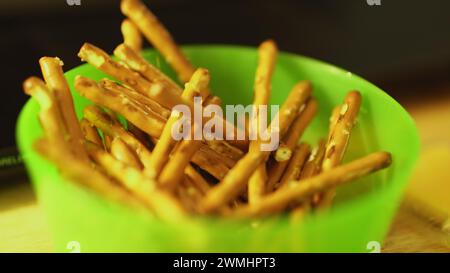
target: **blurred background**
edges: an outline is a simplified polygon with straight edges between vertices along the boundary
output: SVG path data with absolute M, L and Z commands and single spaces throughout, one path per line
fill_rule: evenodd
M 369 5 L 367 0 L 308 0 L 300 1 L 274 0 L 270 1 L 254 0 L 147 0 L 146 3 L 169 29 L 179 44 L 213 43 L 257 46 L 263 39 L 272 38 L 276 40 L 281 50 L 309 56 L 337 65 L 360 75 L 379 86 L 405 106 L 415 119 L 421 133 L 423 170 L 449 163 L 450 117 L 450 0 L 380 0 L 381 5 Z M 88 41 L 110 52 L 121 42 L 120 25 L 123 17 L 120 12 L 118 0 L 80 0 L 80 5 L 70 6 L 66 0 L 33 1 L 15 0 L 11 1 L 0 1 L 0 51 L 2 55 L 1 70 L 3 95 L 0 101 L 0 155 L 0 184 L 10 182 L 24 174 L 15 147 L 15 124 L 19 111 L 28 98 L 23 94 L 21 86 L 23 80 L 29 75 L 40 75 L 38 60 L 43 55 L 58 56 L 65 62 L 64 70 L 68 70 L 82 63 L 76 55 L 83 42 Z M 450 183 L 449 172 L 445 171 L 437 180 Z

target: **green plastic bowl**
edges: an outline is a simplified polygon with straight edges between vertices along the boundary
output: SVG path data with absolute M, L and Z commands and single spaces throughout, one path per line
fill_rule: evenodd
M 362 93 L 363 101 L 359 117 L 350 141 L 345 161 L 379 150 L 390 151 L 393 156 L 393 165 L 387 169 L 340 188 L 333 208 L 325 213 L 309 216 L 298 224 L 292 224 L 287 217 L 280 216 L 255 222 L 239 222 L 223 219 L 196 219 L 173 225 L 166 224 L 146 214 L 141 214 L 126 207 L 106 200 L 97 194 L 66 181 L 52 164 L 40 157 L 32 148 L 33 142 L 43 135 L 38 120 L 38 103 L 30 98 L 20 114 L 17 129 L 18 144 L 39 200 L 45 211 L 54 241 L 55 252 L 68 252 L 74 241 L 78 242 L 82 252 L 369 252 L 374 241 L 382 243 L 399 203 L 409 175 L 418 156 L 419 142 L 417 131 L 411 118 L 397 102 L 377 87 L 354 74 L 316 60 L 287 53 L 280 53 L 273 79 L 271 104 L 281 104 L 295 83 L 301 80 L 311 80 L 314 89 L 313 93 L 319 104 L 319 113 L 302 138 L 313 145 L 321 136 L 326 136 L 329 117 L 333 106 L 341 102 L 348 91 L 356 89 Z M 211 89 L 222 98 L 224 104 L 251 104 L 255 69 L 257 62 L 257 54 L 254 48 L 231 46 L 204 45 L 183 47 L 184 52 L 196 66 L 208 68 L 212 76 Z M 79 74 L 98 80 L 106 76 L 89 65 L 85 64 L 67 72 L 66 76 L 73 90 L 74 77 Z M 158 53 L 152 50 L 146 50 L 143 56 L 170 75 L 175 75 Z M 74 98 L 77 114 L 81 117 L 82 108 L 91 103 L 74 92 Z

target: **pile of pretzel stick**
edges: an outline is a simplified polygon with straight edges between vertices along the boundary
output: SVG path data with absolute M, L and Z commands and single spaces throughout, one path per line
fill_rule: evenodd
M 303 133 L 313 119 L 318 109 L 318 104 L 313 95 L 311 82 L 301 81 L 294 86 L 277 114 L 280 144 L 275 151 L 265 151 L 259 148 L 264 139 L 224 140 L 212 140 L 189 138 L 177 140 L 171 136 L 174 125 L 181 117 L 173 106 L 184 105 L 192 109 L 194 97 L 201 97 L 204 107 L 211 104 L 220 105 L 221 101 L 209 87 L 210 75 L 207 69 L 195 67 L 182 52 L 169 33 L 152 12 L 139 0 L 121 0 L 121 11 L 126 17 L 121 26 L 124 42 L 114 50 L 115 58 L 96 46 L 85 42 L 78 54 L 81 59 L 111 77 L 98 81 L 78 75 L 74 81 L 75 91 L 94 103 L 83 109 L 83 117 L 80 121 L 76 116 L 72 95 L 62 69 L 63 63 L 58 57 L 43 57 L 39 60 L 43 78 L 33 77 L 26 79 L 23 85 L 25 93 L 33 97 L 40 105 L 39 120 L 45 136 L 35 143 L 35 149 L 43 156 L 54 163 L 69 181 L 85 186 L 107 198 L 149 212 L 164 221 L 173 222 L 195 215 L 213 215 L 240 218 L 252 218 L 284 213 L 295 219 L 300 219 L 306 214 L 332 205 L 336 187 L 389 166 L 392 158 L 388 152 L 376 152 L 344 164 L 342 162 L 361 104 L 361 94 L 357 91 L 349 92 L 342 103 L 335 107 L 330 118 L 328 135 L 312 145 L 300 141 Z M 269 105 L 272 76 L 276 63 L 278 49 L 274 41 L 266 40 L 258 48 L 258 60 L 254 81 L 254 106 Z M 141 55 L 143 36 L 156 49 L 177 74 L 178 79 L 171 79 Z M 242 129 L 247 137 L 249 128 L 240 128 L 222 118 L 219 123 L 237 133 Z M 252 117 L 254 126 L 258 126 L 258 116 L 265 114 L 256 112 Z

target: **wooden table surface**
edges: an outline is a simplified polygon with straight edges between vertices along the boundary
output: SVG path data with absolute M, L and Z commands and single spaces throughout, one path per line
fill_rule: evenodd
M 0 190 L 0 252 L 52 252 L 52 245 L 49 232 L 42 212 L 36 202 L 34 194 L 29 184 L 24 182 L 18 184 L 2 186 Z M 407 204 L 403 204 L 397 213 L 383 247 L 382 252 L 450 252 L 450 233 L 444 231 L 439 227 L 432 224 L 411 210 Z M 427 102 L 405 104 L 417 123 L 422 139 L 422 153 L 439 145 L 450 144 L 450 96 L 446 98 Z M 446 179 L 450 182 L 450 172 L 446 172 Z

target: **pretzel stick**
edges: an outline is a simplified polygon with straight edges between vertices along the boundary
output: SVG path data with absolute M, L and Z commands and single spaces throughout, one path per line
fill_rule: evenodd
M 278 189 L 284 187 L 288 185 L 288 182 L 293 181 L 299 179 L 299 177 L 302 171 L 302 167 L 303 167 L 307 159 L 310 152 L 310 148 L 308 144 L 302 143 L 295 148 L 292 158 L 290 159 L 287 167 L 278 185 Z
M 90 122 L 83 118 L 83 119 L 80 120 L 80 126 L 85 139 L 100 146 L 101 148 L 103 145 L 103 143 L 98 133 L 97 128 L 90 123 Z
M 121 5 L 121 9 L 122 13 L 133 21 L 150 43 L 152 43 L 157 50 L 163 55 L 169 65 L 171 65 L 177 73 L 179 78 L 183 82 L 188 82 L 195 69 L 185 56 L 183 54 L 174 41 L 170 34 L 158 20 L 156 16 L 139 0 L 122 0 Z
M 215 140 L 209 140 L 211 141 L 206 141 L 207 146 L 222 156 L 224 156 L 223 160 L 227 166 L 232 167 L 236 162 L 237 161 L 243 157 L 244 153 L 243 151 L 239 149 L 225 141 Z
M 94 102 L 121 114 L 128 120 L 150 135 L 156 137 L 158 137 L 161 132 L 164 125 L 164 120 L 161 118 L 145 110 L 122 94 L 110 89 L 106 89 L 92 80 L 78 75 L 75 79 L 75 87 L 79 94 Z
M 253 120 L 250 122 L 253 128 L 251 128 L 257 135 L 260 127 L 259 120 L 260 113 L 259 110 L 259 106 L 268 105 L 270 97 L 271 84 L 271 80 L 276 60 L 277 50 L 276 45 L 272 40 L 268 40 L 259 45 L 258 52 L 259 59 L 254 82 L 254 94 L 253 105 L 255 113 L 252 114 Z M 248 199 L 250 204 L 257 202 L 264 193 L 266 187 L 267 177 L 267 169 L 266 171 L 265 160 L 255 171 L 253 175 L 250 177 L 248 187 Z M 256 150 L 260 149 L 261 142 L 257 139 L 250 142 L 249 153 L 255 153 Z
M 321 167 L 325 152 L 325 148 L 326 142 L 324 139 L 320 139 L 316 147 L 312 150 L 307 162 L 306 162 L 304 167 L 301 172 L 300 177 L 297 179 L 302 180 L 311 177 L 317 174 L 321 171 Z
M 70 149 L 75 155 L 83 160 L 88 160 L 87 154 L 83 146 L 83 137 L 75 111 L 71 93 L 62 69 L 63 62 L 58 58 L 46 57 L 42 57 L 39 61 L 43 77 L 50 91 L 54 93 L 54 96 L 61 113 L 63 122 L 67 130 L 68 137 L 68 141 L 70 144 Z
M 170 110 L 163 107 L 158 103 L 153 100 L 142 94 L 108 79 L 103 79 L 99 81 L 99 85 L 106 89 L 125 95 L 128 99 L 133 100 L 133 102 L 137 104 L 144 109 L 149 112 L 153 115 L 156 115 L 166 119 L 170 116 Z
M 124 40 L 124 44 L 125 44 L 137 52 L 140 52 L 142 48 L 142 43 L 143 43 L 141 34 L 136 26 L 131 20 L 127 19 L 126 19 L 122 21 L 121 28 L 121 32 Z
M 85 61 L 103 72 L 117 79 L 128 86 L 137 91 L 145 95 L 146 95 L 152 86 L 152 84 L 148 81 L 139 75 L 139 73 L 133 71 L 124 65 L 111 59 L 109 55 L 101 49 L 89 43 L 84 43 L 79 52 L 78 55 L 81 59 L 81 60 Z
M 143 166 L 142 164 L 135 153 L 124 141 L 117 137 L 112 140 L 111 145 L 111 150 L 110 148 L 111 153 L 115 158 L 123 163 L 128 166 L 140 170 L 144 167 Z
M 205 197 L 201 200 L 200 207 L 201 211 L 206 213 L 215 211 L 219 209 L 238 195 L 245 187 L 248 180 L 255 170 L 265 159 L 268 154 L 267 152 L 260 152 L 258 153 L 247 153 L 243 158 L 239 160 L 233 168 L 229 170 L 226 175 L 219 184 L 211 188 Z
M 184 177 L 184 171 L 186 167 L 189 163 L 194 154 L 200 149 L 202 142 L 199 140 L 187 139 L 183 139 L 178 145 L 178 146 L 172 154 L 170 159 L 162 170 L 160 176 L 158 177 L 158 181 L 162 187 L 169 189 L 171 192 Z M 193 130 L 197 130 L 195 124 L 192 126 Z
M 66 152 L 66 148 L 60 146 L 49 139 L 46 138 L 37 140 L 33 145 L 37 152 L 55 164 L 68 179 L 72 183 L 80 184 L 99 193 L 107 199 L 125 204 L 134 208 L 142 208 L 142 204 L 124 189 L 119 186 L 105 175 L 96 169 L 92 168 L 90 164 L 77 158 Z
M 158 141 L 153 151 L 152 156 L 149 163 L 150 167 L 150 177 L 154 178 L 158 177 L 163 167 L 166 163 L 169 157 L 170 152 L 176 143 L 176 140 L 173 138 L 172 133 L 173 125 L 178 121 L 180 117 L 178 112 L 173 111 L 172 114 L 166 123 Z M 186 100 L 192 101 L 195 95 L 199 93 L 203 90 L 207 88 L 210 79 L 209 72 L 205 69 L 198 68 L 193 75 L 188 83 L 187 83 L 182 95 Z
M 114 55 L 116 56 L 129 66 L 131 69 L 139 73 L 150 82 L 162 83 L 171 90 L 171 94 L 181 95 L 182 91 L 181 87 L 158 69 L 151 64 L 140 55 L 134 50 L 125 44 L 119 44 L 114 51 Z
M 339 117 L 331 131 L 329 137 L 326 147 L 325 155 L 322 166 L 323 170 L 326 171 L 340 164 L 345 153 L 352 129 L 355 123 L 360 108 L 361 100 L 361 94 L 357 91 L 350 91 L 347 95 L 339 111 Z M 335 194 L 335 190 L 332 189 L 325 193 L 319 205 L 322 207 L 326 207 L 330 206 Z
M 145 146 L 148 147 L 149 145 L 148 135 L 133 124 L 130 122 L 127 123 L 127 128 L 130 133 Z
M 288 132 L 284 140 L 284 145 L 280 147 L 282 148 L 284 147 L 292 151 L 303 134 L 306 128 L 313 118 L 317 110 L 317 101 L 313 98 L 306 103 L 306 105 L 301 112 L 296 118 Z M 288 161 L 275 161 L 269 168 L 269 176 L 267 185 L 270 192 L 275 185 L 281 178 L 288 164 Z
M 279 133 L 280 139 L 282 139 L 290 127 L 292 123 L 298 115 L 298 114 L 304 110 L 302 106 L 307 100 L 311 93 L 312 89 L 311 85 L 309 81 L 302 81 L 295 85 L 285 101 L 282 106 L 277 115 L 279 119 Z
M 103 140 L 103 142 L 104 150 L 108 152 L 111 152 L 111 145 L 113 138 L 112 138 L 108 135 L 104 135 Z
M 240 207 L 235 210 L 235 218 L 263 216 L 278 212 L 284 209 L 290 202 L 306 200 L 316 193 L 322 191 L 341 185 L 381 169 L 385 168 L 391 164 L 391 155 L 386 152 L 376 152 L 369 155 L 346 164 L 337 167 L 310 178 L 303 180 L 302 183 L 290 183 L 291 186 L 279 190 L 264 196 L 261 201 L 254 205 L 245 205 Z
M 316 147 L 313 149 L 298 178 L 299 182 L 303 180 L 314 176 L 320 172 L 323 159 L 325 152 L 325 146 L 326 142 L 324 139 L 320 139 Z M 295 208 L 290 212 L 290 217 L 293 222 L 298 222 L 310 211 L 311 207 L 311 201 L 313 204 L 320 194 L 315 194 L 311 199 L 299 204 L 297 202 L 293 204 Z
M 49 141 L 57 146 L 62 148 L 66 151 L 71 151 L 69 142 L 68 144 L 66 136 L 67 131 L 59 108 L 56 101 L 54 94 L 50 91 L 42 80 L 36 77 L 30 77 L 24 81 L 23 86 L 24 92 L 36 99 L 40 106 L 39 119 L 44 130 L 44 132 Z
M 340 112 L 342 105 L 341 103 L 333 108 L 329 121 L 329 126 L 327 142 L 329 140 L 338 121 L 340 117 Z
M 194 185 L 200 190 L 203 195 L 207 193 L 210 190 L 211 186 L 205 178 L 194 169 L 191 165 L 187 165 L 185 169 L 185 173 L 192 183 Z
M 148 163 L 151 156 L 150 151 L 146 148 L 144 144 L 134 137 L 131 133 L 127 131 L 118 123 L 111 119 L 112 118 L 108 115 L 97 106 L 92 105 L 84 108 L 83 113 L 85 118 L 94 125 L 98 128 L 105 134 L 111 137 L 115 138 L 119 138 L 125 142 L 136 154 L 140 160 L 144 167 L 148 167 Z
M 186 217 L 186 213 L 181 205 L 172 195 L 157 189 L 153 180 L 150 180 L 146 177 L 138 170 L 128 166 L 117 160 L 111 155 L 104 151 L 92 145 L 87 145 L 90 156 L 112 176 L 126 188 L 130 191 L 143 202 L 161 219 L 170 222 L 176 222 Z
M 204 147 L 203 144 L 197 152 L 196 152 L 192 158 L 192 162 L 213 176 L 217 179 L 221 180 L 226 174 L 230 168 L 229 163 L 221 155 L 210 149 L 205 145 Z

